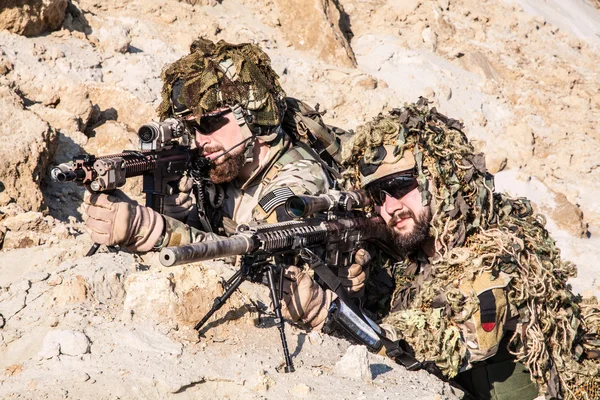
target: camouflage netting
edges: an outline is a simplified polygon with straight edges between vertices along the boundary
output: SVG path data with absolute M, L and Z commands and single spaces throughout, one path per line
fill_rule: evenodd
M 544 217 L 533 214 L 529 201 L 523 198 L 515 199 L 494 192 L 493 177 L 486 171 L 483 154 L 477 154 L 462 131 L 462 124 L 429 108 L 427 100 L 422 98 L 415 104 L 407 105 L 358 128 L 356 134 L 346 145 L 342 154 L 347 168 L 343 176 L 343 184 L 348 189 L 357 189 L 360 182 L 357 166 L 361 158 L 372 159 L 373 149 L 383 144 L 395 146 L 399 155 L 406 149 L 414 151 L 418 172 L 418 178 L 424 204 L 432 203 L 433 214 L 430 232 L 439 245 L 432 266 L 432 276 L 412 298 L 410 308 L 388 316 L 383 323 L 394 326 L 413 347 L 418 359 L 434 361 L 448 378 L 455 376 L 463 365 L 468 351 L 461 337 L 460 324 L 470 318 L 479 307 L 477 297 L 467 297 L 459 289 L 460 283 L 486 271 L 497 277 L 502 271 L 512 278 L 507 290 L 511 315 L 519 315 L 519 324 L 510 342 L 510 350 L 529 370 L 532 378 L 545 394 L 559 385 L 566 398 L 598 398 L 600 362 L 588 359 L 586 355 L 600 350 L 600 306 L 596 303 L 585 304 L 569 290 L 565 280 L 576 275 L 576 266 L 561 259 L 560 252 L 544 227 Z M 431 303 L 441 292 L 449 306 L 445 309 L 433 308 Z M 396 279 L 397 287 L 412 278 L 398 275 Z M 553 365 L 557 373 L 550 373 Z
M 198 120 L 205 113 L 226 106 L 239 105 L 248 112 L 253 119 L 250 123 L 262 126 L 278 126 L 285 111 L 284 92 L 279 83 L 277 74 L 271 69 L 269 57 L 258 47 L 249 43 L 234 45 L 221 40 L 216 44 L 201 37 L 192 43 L 189 54 L 168 66 L 162 73 L 163 88 L 162 93 L 162 101 L 157 110 L 160 119 L 168 118 L 172 112 L 170 98 L 173 85 L 178 79 L 183 79 L 185 83 L 178 100 L 192 110 Z

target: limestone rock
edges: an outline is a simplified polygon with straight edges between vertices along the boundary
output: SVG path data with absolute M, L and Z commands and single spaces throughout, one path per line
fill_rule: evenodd
M 7 230 L 5 239 L 2 248 L 6 250 L 31 247 L 46 243 L 49 241 L 54 241 L 54 235 L 49 234 L 53 225 L 53 221 L 44 218 L 43 213 L 30 211 L 30 212 L 19 213 L 13 216 L 5 218 L 0 224 L 4 226 Z
M 40 358 L 47 359 L 61 355 L 74 356 L 82 355 L 88 353 L 90 349 L 90 339 L 82 332 L 67 330 L 52 330 L 45 336 L 42 349 L 39 354 Z
M 127 53 L 132 39 L 129 36 L 129 30 L 121 26 L 116 26 L 103 26 L 93 32 L 94 37 L 96 37 L 102 49 L 108 52 Z
M 552 210 L 549 210 L 550 217 L 555 221 L 559 228 L 566 231 L 575 237 L 584 237 L 586 231 L 586 227 L 583 218 L 583 212 L 575 205 L 569 202 L 563 193 L 555 193 L 554 197 L 554 201 L 556 205 Z
M 155 109 L 147 102 L 142 101 L 137 97 L 123 89 L 107 85 L 88 85 L 87 89 L 91 102 L 99 107 L 101 114 L 101 119 L 106 120 L 114 120 L 125 125 L 130 130 L 136 132 L 140 126 L 151 121 L 155 116 Z
M 378 84 L 377 80 L 370 76 L 367 76 L 362 78 L 355 84 L 358 86 L 365 89 L 366 90 L 372 90 L 376 89 Z
M 191 326 L 195 325 L 208 311 L 212 307 L 214 298 L 222 294 L 222 290 L 219 277 L 211 270 L 205 270 L 196 266 L 186 266 L 171 270 L 174 272 L 157 271 L 141 274 L 133 274 L 126 279 L 125 284 L 126 295 L 122 315 L 124 319 L 136 321 L 151 321 L 157 324 Z M 251 323 L 249 318 L 237 320 L 247 314 L 248 310 L 244 303 L 240 303 L 239 297 L 242 294 L 238 292 L 230 298 L 220 311 L 215 314 L 212 321 L 222 320 L 209 329 L 210 334 L 218 334 L 222 330 L 227 330 L 227 324 L 247 324 Z
M 27 213 L 17 214 L 16 216 L 7 218 L 2 222 L 9 230 L 14 231 L 24 231 L 37 230 L 43 225 L 45 221 L 42 213 L 38 212 L 25 212 Z
M 84 131 L 94 112 L 92 103 L 89 99 L 89 95 L 85 86 L 81 85 L 70 87 L 65 87 L 59 92 L 60 100 L 55 109 L 64 111 L 73 117 L 78 122 L 78 131 Z
M 302 398 L 308 396 L 309 396 L 312 391 L 311 387 L 305 384 L 298 384 L 291 389 L 290 393 L 291 393 L 293 397 L 298 398 Z
M 114 337 L 115 341 L 119 342 L 122 346 L 135 349 L 144 352 L 151 352 L 164 354 L 168 354 L 176 356 L 181 355 L 183 345 L 173 341 L 165 335 L 157 331 L 152 327 L 147 325 L 143 325 L 134 330 L 126 331 L 119 331 L 114 333 Z
M 301 2 L 294 0 L 274 0 L 280 11 L 279 20 L 285 28 L 283 32 L 289 42 L 298 50 L 308 50 L 327 62 L 347 67 L 352 67 L 356 66 L 355 56 L 347 38 L 347 33 L 343 31 L 348 29 L 346 20 L 347 16 L 344 12 L 339 2 L 331 0 L 309 0 Z
M 358 379 L 366 381 L 372 381 L 372 375 L 368 358 L 368 352 L 365 346 L 354 345 L 349 347 L 342 359 L 335 364 L 334 373 L 339 376 L 354 379 Z
M 43 207 L 43 197 L 39 186 L 47 177 L 48 166 L 52 159 L 56 149 L 57 135 L 47 124 L 34 114 L 24 109 L 23 105 L 19 97 L 7 87 L 0 86 L 0 132 L 2 132 L 2 140 L 0 144 L 0 189 L 14 200 L 24 211 L 40 211 Z
M 26 36 L 36 36 L 48 31 L 55 30 L 60 28 L 65 17 L 65 12 L 68 4 L 68 0 L 3 0 L 0 10 L 0 30 L 6 29 L 14 33 Z
M 0 291 L 0 312 L 6 320 L 8 320 L 23 309 L 26 305 L 27 294 L 31 287 L 31 284 L 27 281 L 22 281 L 18 283 L 10 285 L 9 287 Z
M 8 60 L 5 58 L 0 56 L 0 75 L 5 75 L 9 73 L 13 68 L 14 67 L 12 63 Z
M 91 300 L 106 303 L 116 301 L 122 303 L 125 296 L 124 283 L 132 269 L 133 261 L 131 255 L 120 256 L 113 253 L 102 253 L 80 259 L 73 263 L 66 262 L 61 264 L 60 269 L 68 270 L 64 274 L 51 276 L 49 280 L 53 283 L 52 293 L 57 303 L 62 305 L 79 303 Z
M 119 153 L 126 149 L 139 149 L 139 139 L 136 133 L 128 130 L 126 126 L 115 121 L 108 121 L 100 125 L 89 131 L 91 137 L 85 145 L 84 149 L 91 154 L 103 155 Z
M 478 74 L 484 77 L 489 80 L 493 80 L 497 81 L 501 79 L 499 74 L 490 61 L 483 53 L 479 52 L 472 52 L 474 53 L 469 53 L 460 59 L 462 64 L 464 68 L 470 71 Z
M 508 164 L 512 166 L 522 166 L 528 163 L 534 151 L 534 136 L 532 130 L 527 123 L 520 123 L 510 126 L 506 129 L 506 139 L 503 148 L 507 151 Z
M 437 33 L 430 27 L 428 27 L 423 30 L 421 35 L 424 43 L 425 43 L 432 52 L 436 52 L 438 44 L 438 37 Z

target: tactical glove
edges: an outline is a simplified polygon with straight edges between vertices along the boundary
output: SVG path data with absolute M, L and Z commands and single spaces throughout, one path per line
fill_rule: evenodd
M 110 195 L 103 193 L 86 193 L 84 197 L 84 211 L 83 218 L 88 232 L 95 243 L 111 246 L 119 245 L 136 252 L 146 252 L 152 250 L 157 241 L 163 236 L 164 221 L 161 215 L 148 207 L 140 206 L 136 201 L 129 199 L 121 190 L 116 190 Z
M 191 178 L 187 176 L 183 176 L 178 182 L 173 182 L 173 186 L 169 185 L 167 186 L 169 194 L 165 196 L 163 213 L 168 216 L 176 219 L 185 223 L 187 217 L 192 209 L 193 209 L 194 203 L 191 193 L 193 182 Z
M 354 258 L 355 262 L 350 267 L 338 269 L 338 276 L 341 282 L 341 284 L 352 297 L 360 297 L 364 291 L 364 286 L 366 278 L 366 274 L 365 272 L 370 264 L 371 258 L 370 254 L 365 249 L 359 249 L 356 253 Z
M 327 318 L 331 303 L 338 297 L 332 291 L 322 289 L 306 272 L 295 266 L 290 266 L 286 268 L 284 275 L 284 290 L 282 306 L 282 312 L 285 317 L 295 321 L 300 321 L 312 329 L 320 330 L 323 326 Z

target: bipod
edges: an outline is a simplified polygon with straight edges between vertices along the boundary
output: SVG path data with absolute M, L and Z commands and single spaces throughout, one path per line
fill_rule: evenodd
M 229 297 L 233 294 L 245 279 L 244 275 L 242 273 L 242 267 L 224 284 L 225 292 L 220 296 L 214 299 L 213 306 L 203 318 L 195 325 L 194 329 L 199 331 L 203 325 L 207 322 L 210 317 L 224 305 Z
M 282 293 L 283 277 L 283 272 L 281 272 L 278 290 L 276 290 L 274 279 L 274 266 L 271 264 L 266 266 L 266 270 L 270 292 L 275 315 L 275 322 L 277 325 L 280 335 L 286 365 L 285 366 L 284 371 L 287 373 L 295 371 L 289 352 L 285 331 L 285 325 L 281 310 L 281 305 L 280 298 Z
M 282 294 L 283 276 L 281 272 L 278 288 L 275 285 L 275 266 L 271 264 L 265 264 L 261 262 L 257 262 L 255 258 L 251 256 L 242 256 L 242 267 L 224 284 L 225 292 L 220 296 L 215 299 L 212 307 L 202 319 L 195 325 L 194 329 L 199 331 L 204 324 L 211 318 L 214 313 L 220 309 L 245 280 L 258 281 L 257 277 L 266 272 L 271 299 L 273 305 L 275 316 L 275 322 L 278 326 L 284 354 L 285 364 L 284 370 L 286 373 L 295 371 L 289 352 L 285 331 L 285 326 L 283 317 L 281 311 L 281 303 L 280 299 Z

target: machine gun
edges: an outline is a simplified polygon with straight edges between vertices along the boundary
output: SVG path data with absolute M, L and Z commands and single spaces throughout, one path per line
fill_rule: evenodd
M 340 300 L 330 312 L 329 318 L 335 320 L 351 338 L 375 352 L 385 347 L 387 354 L 410 369 L 419 368 L 420 364 L 395 342 L 386 338 L 383 330 L 356 306 L 332 269 L 350 266 L 353 260 L 354 253 L 368 242 L 374 241 L 383 247 L 389 234 L 382 218 L 358 210 L 370 205 L 370 200 L 364 191 L 349 191 L 317 196 L 293 196 L 288 199 L 285 206 L 289 215 L 301 219 L 277 223 L 252 226 L 240 225 L 236 234 L 226 238 L 161 249 L 159 258 L 164 267 L 225 257 L 242 255 L 241 267 L 225 284 L 225 294 L 216 298 L 211 309 L 194 328 L 199 330 L 216 311 L 220 309 L 241 284 L 245 280 L 260 282 L 266 277 L 282 344 L 286 366 L 284 372 L 292 372 L 294 368 L 289 354 L 281 310 L 281 302 L 283 287 L 283 269 L 299 257 L 329 289 L 335 292 Z M 279 284 L 276 288 L 275 273 L 279 274 Z
M 150 207 L 159 213 L 163 213 L 164 203 L 164 197 L 169 194 L 168 189 L 169 182 L 180 179 L 187 170 L 202 171 L 202 175 L 207 175 L 212 165 L 211 159 L 198 155 L 189 145 L 183 122 L 176 119 L 168 119 L 162 122 L 153 122 L 143 125 L 138 131 L 138 136 L 140 140 L 140 151 L 123 151 L 122 153 L 102 156 L 97 156 L 86 154 L 74 156 L 72 162 L 61 164 L 51 169 L 50 173 L 52 178 L 58 182 L 75 182 L 93 192 L 101 192 L 110 191 L 123 186 L 128 178 L 132 177 L 143 176 L 143 191 L 146 195 L 146 206 Z M 100 245 L 94 244 L 86 256 L 94 255 Z M 181 145 L 177 139 L 181 139 Z

